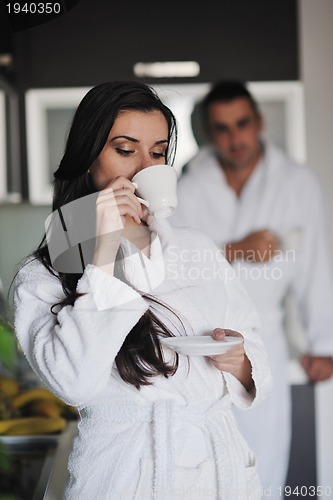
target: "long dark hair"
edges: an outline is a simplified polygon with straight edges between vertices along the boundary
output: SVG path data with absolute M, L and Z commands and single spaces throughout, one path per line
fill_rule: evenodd
M 162 113 L 168 123 L 168 147 L 166 153 L 166 162 L 173 164 L 177 140 L 177 130 L 175 117 L 169 108 L 163 104 L 153 89 L 142 83 L 130 81 L 116 81 L 103 83 L 91 89 L 82 100 L 75 113 L 68 137 L 64 155 L 55 174 L 52 208 L 54 212 L 65 204 L 97 191 L 89 180 L 88 170 L 103 149 L 111 129 L 117 117 L 122 110 L 133 110 L 147 112 L 158 110 Z M 161 306 L 170 309 L 152 296 L 143 293 L 144 298 L 149 301 L 150 307 L 128 334 L 115 360 L 118 371 L 123 380 L 139 389 L 141 385 L 151 385 L 151 378 L 157 375 L 169 376 L 174 374 L 178 366 L 178 354 L 172 364 L 167 364 L 164 360 L 158 336 L 174 336 L 153 311 L 156 307 Z M 60 305 L 73 305 L 79 295 L 76 291 L 77 284 L 82 274 L 55 273 L 52 266 L 45 236 L 33 255 L 54 275 L 60 279 L 65 296 Z M 175 315 L 181 324 L 181 320 Z

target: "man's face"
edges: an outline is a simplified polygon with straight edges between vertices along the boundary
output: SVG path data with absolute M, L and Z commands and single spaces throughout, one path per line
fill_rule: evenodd
M 218 102 L 210 104 L 208 108 L 208 125 L 211 139 L 216 148 L 221 162 L 224 167 L 234 170 L 242 170 L 252 166 L 256 163 L 260 155 L 260 135 L 262 128 L 262 117 L 256 114 L 249 101 L 245 98 L 238 98 L 229 102 Z

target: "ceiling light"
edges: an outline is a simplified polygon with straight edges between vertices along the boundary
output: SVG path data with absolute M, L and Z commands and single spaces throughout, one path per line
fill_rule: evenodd
M 194 61 L 173 61 L 167 62 L 155 62 L 147 63 L 139 62 L 134 65 L 133 69 L 136 76 L 139 77 L 171 78 L 172 77 L 195 77 L 199 75 L 200 71 L 200 66 L 198 62 Z
M 13 59 L 11 54 L 7 53 L 0 53 L 0 66 L 8 66 L 12 63 Z

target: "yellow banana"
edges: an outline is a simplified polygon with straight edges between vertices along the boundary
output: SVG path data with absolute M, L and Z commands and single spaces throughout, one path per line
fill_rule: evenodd
M 17 381 L 16 380 L 4 377 L 0 377 L 0 392 L 1 392 L 10 397 L 12 397 L 16 396 L 19 392 L 19 386 Z
M 31 402 L 28 409 L 29 415 L 35 416 L 48 417 L 60 417 L 62 413 L 62 407 L 56 402 L 52 400 L 43 399 L 39 399 Z
M 60 406 L 65 404 L 51 392 L 45 388 L 33 388 L 35 389 L 30 389 L 23 392 L 19 394 L 12 399 L 12 405 L 15 410 L 22 407 L 29 403 L 30 403 L 34 400 L 38 400 L 42 399 L 56 401 Z
M 61 415 L 67 420 L 77 420 L 79 416 L 77 408 L 66 404 L 63 408 Z
M 53 433 L 62 431 L 66 426 L 66 420 L 60 417 L 29 417 L 25 418 L 21 418 L 0 421 L 0 434 L 5 435 L 17 436 L 21 435 L 37 435 Z

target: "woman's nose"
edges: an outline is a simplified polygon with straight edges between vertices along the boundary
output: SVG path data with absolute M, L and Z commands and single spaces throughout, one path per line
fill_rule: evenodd
M 154 159 L 149 155 L 142 157 L 141 161 L 140 162 L 140 166 L 138 170 L 142 170 L 151 166 L 155 164 Z

